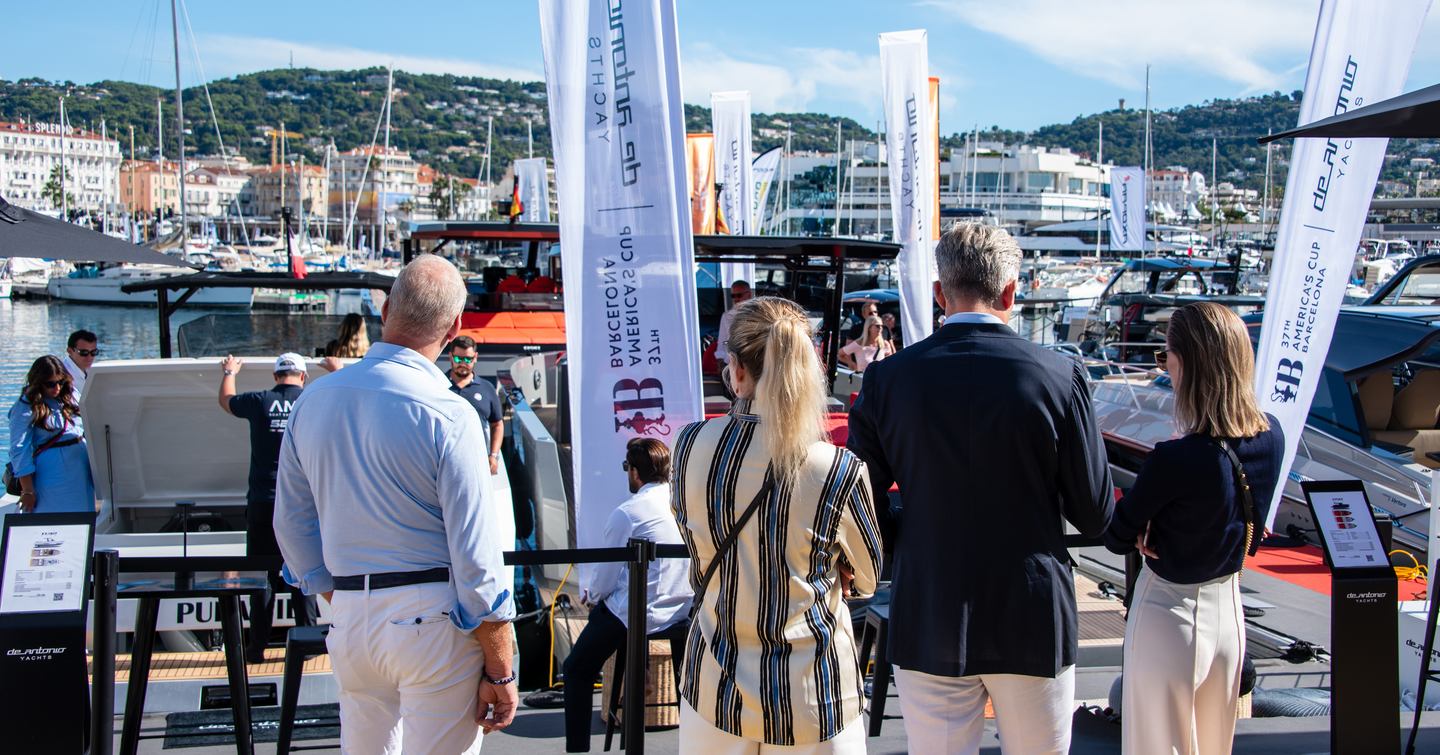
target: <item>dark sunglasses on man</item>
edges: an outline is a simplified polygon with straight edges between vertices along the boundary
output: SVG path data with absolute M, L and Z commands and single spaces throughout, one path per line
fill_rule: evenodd
M 452 362 L 459 364 L 470 364 L 476 361 L 476 357 L 472 356 L 467 357 L 463 356 L 451 356 Z
M 101 351 L 98 347 L 94 349 L 86 349 L 76 348 L 72 349 L 79 357 L 92 357 L 101 355 Z

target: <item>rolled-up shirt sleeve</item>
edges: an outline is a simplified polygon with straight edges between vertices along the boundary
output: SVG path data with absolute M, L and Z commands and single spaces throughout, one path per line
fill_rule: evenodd
M 18 400 L 8 413 L 9 433 L 8 461 L 15 477 L 24 477 L 35 473 L 34 453 L 33 412 L 29 404 Z
M 272 524 L 284 561 L 282 576 L 286 582 L 300 588 L 304 594 L 313 595 L 328 592 L 334 589 L 333 577 L 324 563 L 320 525 L 313 492 L 294 445 L 292 432 L 295 418 L 292 414 L 289 427 L 283 438 L 276 480 L 276 498 Z
M 499 526 L 489 475 L 483 431 L 477 414 L 469 413 L 458 418 L 449 428 L 441 442 L 438 463 L 437 490 L 451 562 L 451 573 L 459 599 L 449 618 L 460 631 L 471 632 L 484 621 L 501 622 L 512 620 L 515 614 L 511 586 L 503 581 L 510 573 L 503 565 L 503 550 L 497 538 L 487 536 L 487 529 Z

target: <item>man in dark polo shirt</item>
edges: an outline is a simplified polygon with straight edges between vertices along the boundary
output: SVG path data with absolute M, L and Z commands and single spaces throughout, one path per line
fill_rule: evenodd
M 307 375 L 304 359 L 296 353 L 285 353 L 275 360 L 273 374 L 275 385 L 267 390 L 237 394 L 236 375 L 244 364 L 241 359 L 228 355 L 221 363 L 223 374 L 218 403 L 225 412 L 249 422 L 251 454 L 247 496 L 247 555 L 280 555 L 273 528 L 276 474 L 281 447 L 292 406 L 301 394 Z M 267 591 L 262 601 L 252 597 L 250 608 L 251 637 L 246 649 L 247 663 L 263 662 L 263 652 L 269 641 L 274 609 L 275 591 L 282 590 L 289 592 L 297 625 L 311 625 L 315 611 L 312 598 L 307 598 L 284 582 L 278 571 L 269 572 Z
M 465 398 L 477 412 L 482 422 L 487 442 L 490 474 L 495 475 L 499 473 L 500 452 L 503 441 L 503 408 L 495 387 L 486 379 L 476 379 L 474 372 L 477 350 L 474 340 L 467 336 L 459 336 L 451 342 L 450 355 L 452 366 L 447 374 L 451 381 L 451 391 Z

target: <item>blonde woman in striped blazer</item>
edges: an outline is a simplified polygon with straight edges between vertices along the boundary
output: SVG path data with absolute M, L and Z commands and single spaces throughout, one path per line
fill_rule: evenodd
M 697 583 L 769 474 L 775 483 L 712 578 L 696 611 L 688 640 L 682 684 L 681 750 L 708 753 L 864 753 L 862 680 L 845 592 L 873 593 L 882 549 L 865 465 L 849 451 L 826 442 L 824 384 L 805 311 L 787 300 L 764 296 L 738 307 L 729 335 L 729 381 L 739 399 L 730 415 L 687 426 L 676 436 L 672 505 L 692 559 L 692 582 Z

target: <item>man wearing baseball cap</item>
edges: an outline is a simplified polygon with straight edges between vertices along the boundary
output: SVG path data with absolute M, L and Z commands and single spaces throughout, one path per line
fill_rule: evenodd
M 274 509 L 277 467 L 283 438 L 294 402 L 301 394 L 308 373 L 304 358 L 295 353 L 284 353 L 275 360 L 273 374 L 275 386 L 265 390 L 237 394 L 236 375 L 243 366 L 242 360 L 232 355 L 221 361 L 223 375 L 218 398 L 221 408 L 229 414 L 249 421 L 251 453 L 247 497 L 247 554 L 252 555 L 280 555 L 272 524 Z M 283 589 L 290 593 L 297 625 L 310 625 L 314 614 L 313 598 L 305 598 L 297 588 L 289 587 L 277 571 L 268 573 L 268 586 L 263 603 L 252 597 L 250 613 L 251 635 L 246 650 L 247 663 L 263 662 L 263 651 L 268 643 L 273 617 L 275 591 Z

